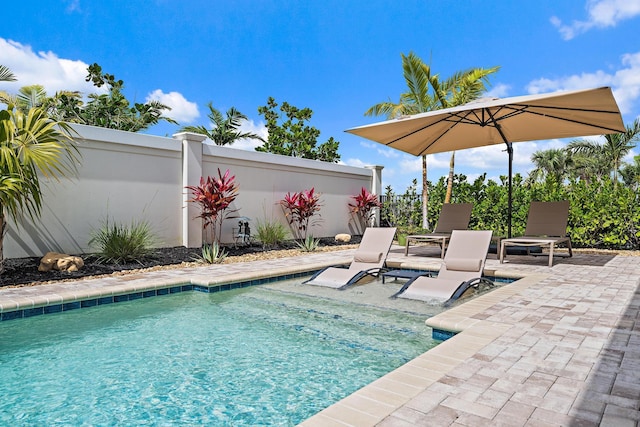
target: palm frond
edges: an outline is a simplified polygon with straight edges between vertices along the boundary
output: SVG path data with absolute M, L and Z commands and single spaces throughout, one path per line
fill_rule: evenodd
M 8 67 L 4 66 L 5 65 L 0 65 L 0 81 L 5 81 L 9 82 L 13 81 L 17 81 L 16 77 L 15 76 Z

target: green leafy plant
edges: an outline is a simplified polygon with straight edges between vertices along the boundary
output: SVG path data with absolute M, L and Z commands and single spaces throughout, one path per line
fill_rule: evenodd
M 228 169 L 223 176 L 219 168 L 217 178 L 209 176 L 206 180 L 201 177 L 199 186 L 187 186 L 186 188 L 192 191 L 194 197 L 188 201 L 201 205 L 201 214 L 196 217 L 203 219 L 203 228 L 211 233 L 209 241 L 219 243 L 223 221 L 238 209 L 229 210 L 231 203 L 237 198 L 238 188 L 235 182 L 235 176 L 231 176 Z
M 275 246 L 283 242 L 290 235 L 285 225 L 278 221 L 265 219 L 265 220 L 257 222 L 256 229 L 256 233 L 257 239 L 261 242 L 264 249 Z
M 313 252 L 313 251 L 317 250 L 318 246 L 319 246 L 320 240 L 315 238 L 312 235 L 308 235 L 305 239 L 299 242 L 296 242 L 297 245 L 302 251 L 307 252 Z
M 228 255 L 226 250 L 220 246 L 218 242 L 214 242 L 211 244 L 204 244 L 202 248 L 202 253 L 201 257 L 196 257 L 195 260 L 199 262 L 210 264 L 218 264 L 223 262 Z
M 285 216 L 296 238 L 302 240 L 307 238 L 308 229 L 320 220 L 312 220 L 316 213 L 320 211 L 321 206 L 320 201 L 320 196 L 316 194 L 314 188 L 300 192 L 287 193 L 284 198 L 279 202 L 285 212 Z
M 364 187 L 362 187 L 360 193 L 350 197 L 353 199 L 353 203 L 348 203 L 349 211 L 359 219 L 361 225 L 365 226 L 371 223 L 374 213 L 374 209 L 382 207 L 377 195 L 371 193 Z
M 111 221 L 107 217 L 100 229 L 93 232 L 88 245 L 97 247 L 98 262 L 113 264 L 124 264 L 134 262 L 141 263 L 146 258 L 152 256 L 153 251 L 152 247 L 156 243 L 156 239 L 151 227 L 147 221 L 132 222 L 128 225 L 121 224 Z
M 19 109 L 17 100 L 0 91 L 0 102 L 6 105 L 6 109 L 0 110 L 0 273 L 3 269 L 3 244 L 7 229 L 7 219 L 11 217 L 18 226 L 26 218 L 33 220 L 39 218 L 43 201 L 43 192 L 40 179 L 52 181 L 76 175 L 76 165 L 80 160 L 80 153 L 72 138 L 75 133 L 67 124 L 53 120 L 40 108 Z M 15 77 L 7 67 L 0 65 L 0 81 L 16 81 Z
M 266 106 L 258 107 L 258 113 L 264 116 L 266 127 L 268 131 L 268 137 L 264 144 L 256 148 L 257 151 L 330 162 L 336 162 L 341 158 L 338 152 L 339 142 L 332 137 L 318 146 L 317 141 L 321 131 L 305 123 L 311 119 L 313 112 L 310 108 L 298 108 L 284 101 L 277 112 L 278 104 L 273 97 L 269 97 Z

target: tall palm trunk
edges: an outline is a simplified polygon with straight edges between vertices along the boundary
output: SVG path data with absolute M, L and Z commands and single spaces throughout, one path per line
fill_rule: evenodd
M 428 190 L 427 167 L 427 162 L 426 155 L 423 155 L 422 158 L 422 228 L 426 230 L 430 229 L 429 225 L 428 210 Z
M 450 203 L 452 194 L 452 189 L 454 176 L 455 158 L 455 151 L 453 151 L 450 159 L 449 176 L 448 174 L 447 188 L 444 203 Z

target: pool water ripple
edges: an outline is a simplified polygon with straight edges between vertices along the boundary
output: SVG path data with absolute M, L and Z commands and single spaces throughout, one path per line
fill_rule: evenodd
M 289 295 L 256 287 L 211 294 L 189 292 L 0 323 L 0 425 L 204 425 L 289 425 L 296 424 L 434 346 L 423 317 L 371 307 L 363 307 L 297 295 Z

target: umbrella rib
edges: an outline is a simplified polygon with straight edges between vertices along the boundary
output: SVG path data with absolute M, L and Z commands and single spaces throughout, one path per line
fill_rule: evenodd
M 560 117 L 556 115 L 547 114 L 534 111 L 527 110 L 527 113 L 539 116 L 547 117 L 566 122 L 589 126 L 593 127 L 594 129 L 598 129 L 610 131 L 619 132 L 619 130 L 605 126 L 595 125 L 589 122 L 573 119 Z M 579 109 L 564 109 L 566 110 L 575 111 L 593 112 L 608 113 L 612 112 L 604 111 L 589 110 Z M 556 108 L 559 110 L 562 108 Z
M 446 117 L 422 127 L 403 135 L 384 144 L 388 146 L 394 143 L 413 135 L 439 123 L 444 121 L 448 121 Z
M 457 125 L 462 124 L 471 124 L 478 125 L 482 127 L 489 126 L 496 128 L 505 143 L 509 142 L 500 128 L 499 122 L 513 117 L 517 115 L 528 113 L 534 115 L 546 117 L 553 119 L 592 127 L 596 130 L 604 130 L 614 132 L 619 132 L 619 130 L 614 128 L 604 126 L 594 125 L 588 122 L 575 119 L 565 118 L 557 115 L 535 111 L 537 109 L 583 112 L 606 114 L 619 114 L 614 111 L 595 109 L 562 107 L 525 104 L 508 104 L 497 106 L 494 112 L 489 108 L 485 108 L 454 112 L 432 123 L 426 125 L 385 143 L 388 146 L 432 127 L 443 122 L 448 122 L 452 124 L 419 152 L 422 156 L 427 150 L 442 138 Z M 499 117 L 495 117 L 505 110 L 507 112 Z
M 437 142 L 443 137 L 452 129 L 457 125 L 463 122 L 473 124 L 476 122 L 470 121 L 465 121 L 468 115 L 472 113 L 472 111 L 469 111 L 462 117 L 456 114 L 453 114 L 438 121 L 428 126 L 426 126 L 412 133 L 415 133 L 425 129 L 434 124 L 439 123 L 443 121 L 454 123 L 441 133 L 441 134 L 425 147 L 421 150 L 420 155 L 424 155 L 425 151 L 429 149 L 431 146 Z M 455 117 L 459 120 L 451 120 L 452 117 Z

